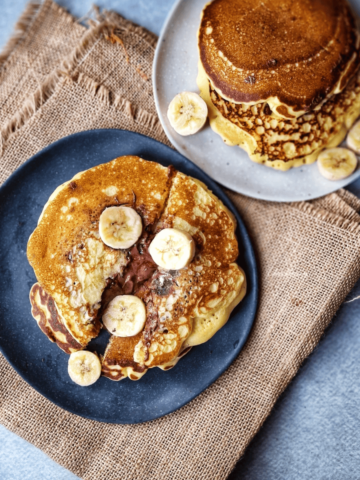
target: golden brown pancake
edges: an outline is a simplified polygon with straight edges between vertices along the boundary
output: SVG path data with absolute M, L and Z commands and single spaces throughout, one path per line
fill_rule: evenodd
M 137 334 L 139 335 L 132 337 L 130 342 L 124 342 L 124 338 L 112 336 L 110 339 L 102 360 L 102 375 L 114 381 L 122 380 L 125 378 L 135 381 L 139 380 L 147 372 L 148 367 L 137 364 L 133 359 L 133 355 L 135 346 L 138 341 L 141 334 Z M 157 366 L 162 370 L 166 371 L 172 369 L 178 362 L 182 358 L 193 348 L 188 346 L 183 348 L 180 352 L 179 355 L 166 364 Z
M 193 325 L 192 332 L 186 341 L 184 346 L 194 346 L 209 340 L 228 320 L 231 312 L 244 296 L 246 291 L 246 281 L 244 273 L 235 262 L 238 256 L 238 245 L 235 234 L 236 222 L 232 214 L 203 183 L 196 179 L 178 173 L 174 179 L 166 209 L 161 219 L 162 224 L 181 229 L 191 234 L 197 245 L 197 255 L 189 268 L 192 273 L 189 277 L 191 281 L 190 296 L 195 295 L 196 302 L 190 306 L 193 319 Z
M 195 346 L 207 342 L 221 328 L 227 323 L 231 313 L 244 297 L 247 289 L 245 274 L 236 263 L 232 263 L 228 267 L 224 267 L 215 269 L 205 267 L 201 273 L 201 286 L 203 294 L 198 302 L 192 313 L 194 317 L 193 324 L 193 329 L 190 335 L 184 343 L 184 347 Z
M 28 245 L 28 256 L 39 282 L 33 287 L 31 297 L 33 315 L 46 335 L 68 353 L 83 348 L 100 331 L 102 314 L 112 299 L 119 295 L 136 295 L 144 301 L 147 313 L 144 331 L 133 337 L 111 337 L 102 361 L 102 374 L 113 380 L 120 380 L 126 377 L 136 380 L 142 377 L 149 368 L 158 367 L 164 370 L 172 368 L 191 346 L 207 341 L 226 323 L 233 309 L 244 296 L 246 289 L 245 275 L 235 262 L 238 255 L 238 245 L 235 235 L 236 221 L 222 202 L 199 181 L 168 168 L 134 157 L 122 157 L 79 174 L 56 190 L 47 203 Z M 100 213 L 109 206 L 127 204 L 136 210 L 143 220 L 143 232 L 136 244 L 128 250 L 115 250 L 103 244 L 98 234 Z M 179 271 L 163 270 L 155 264 L 148 251 L 149 245 L 157 232 L 174 226 L 191 234 L 196 244 L 196 256 L 189 266 Z
M 149 367 L 157 366 L 169 362 L 173 357 L 178 355 L 184 342 L 188 337 L 193 327 L 193 320 L 196 316 L 196 309 L 203 297 L 210 293 L 221 276 L 220 270 L 224 267 L 227 272 L 238 256 L 238 246 L 235 234 L 236 222 L 232 215 L 222 203 L 207 188 L 202 182 L 178 172 L 174 178 L 166 208 L 160 220 L 158 228 L 176 228 L 188 232 L 194 239 L 196 246 L 196 254 L 194 259 L 188 267 L 178 272 L 168 298 L 156 294 L 152 297 L 159 315 L 161 328 L 153 334 L 151 341 L 147 341 L 146 334 L 135 350 L 135 359 Z M 232 274 L 239 282 L 234 281 L 230 288 L 237 298 L 244 278 L 237 264 Z M 210 309 L 215 308 L 220 302 L 225 309 L 227 290 L 218 287 L 218 283 L 216 290 L 218 298 L 214 304 L 209 303 Z M 161 329 L 165 329 L 169 333 L 161 334 Z
M 133 360 L 133 356 L 135 347 L 141 338 L 141 332 L 137 335 L 132 337 L 121 337 L 111 336 L 109 343 L 102 359 L 102 375 L 112 380 L 117 381 L 121 380 L 127 377 L 133 380 L 138 380 L 145 374 L 148 369 L 143 365 L 141 366 Z
M 123 250 L 115 250 L 105 245 L 101 240 L 99 234 L 99 216 L 107 206 L 127 204 L 133 206 L 142 217 L 145 230 L 157 220 L 161 213 L 169 193 L 171 182 L 171 171 L 157 163 L 144 161 L 136 157 L 126 156 L 77 174 L 72 180 L 59 187 L 50 198 L 43 211 L 37 227 L 29 239 L 27 253 L 29 261 L 34 269 L 38 282 L 54 300 L 62 322 L 69 332 L 81 345 L 86 346 L 91 339 L 97 336 L 101 327 L 98 311 L 101 306 L 101 297 L 109 279 L 122 272 L 128 264 L 128 252 Z
M 246 0 L 215 0 L 204 8 L 199 34 L 199 50 L 200 54 L 198 84 L 202 97 L 208 105 L 210 126 L 230 146 L 241 146 L 253 161 L 281 170 L 313 163 L 324 148 L 337 147 L 344 139 L 348 130 L 360 114 L 360 80 L 358 75 L 360 62 L 360 39 L 355 20 L 345 0 L 295 0 L 250 1 Z
M 234 103 L 224 99 L 215 91 L 210 83 L 208 87 L 211 101 L 218 111 L 214 113 L 210 111 L 210 117 L 221 115 L 221 120 L 226 119 L 239 129 L 238 139 L 240 146 L 242 139 L 241 132 L 245 133 L 249 139 L 248 144 L 254 143 L 249 152 L 250 157 L 258 162 L 276 167 L 275 161 L 270 164 L 269 160 L 275 160 L 289 163 L 289 167 L 298 164 L 311 163 L 312 159 L 316 159 L 321 150 L 326 147 L 339 145 L 344 139 L 349 129 L 360 113 L 360 78 L 357 74 L 340 94 L 332 96 L 318 111 L 310 112 L 296 119 L 277 118 L 268 112 L 265 103 L 252 106 Z M 214 121 L 219 121 L 219 116 Z
M 246 289 L 245 275 L 235 262 L 238 256 L 238 246 L 235 234 L 236 223 L 232 214 L 202 182 L 178 172 L 174 177 L 167 203 L 156 230 L 159 231 L 164 228 L 178 228 L 191 234 L 196 244 L 196 255 L 189 267 L 177 272 L 170 272 L 160 269 L 137 295 L 141 296 L 149 309 L 149 305 L 154 309 L 149 311 L 146 325 L 138 343 L 134 346 L 134 357 L 128 349 L 124 358 L 123 339 L 112 339 L 103 359 L 103 374 L 114 380 L 119 380 L 127 376 L 135 381 L 143 375 L 143 368 L 152 368 L 156 366 L 165 370 L 172 368 L 183 355 L 187 348 L 208 341 L 227 321 L 232 311 L 245 295 Z
M 266 101 L 276 114 L 286 118 L 296 117 L 314 109 L 333 95 L 342 91 L 359 66 L 359 38 L 354 17 L 345 0 L 213 0 L 204 8 L 199 32 L 199 43 L 200 59 L 204 69 L 213 86 L 222 97 L 237 103 L 253 104 Z

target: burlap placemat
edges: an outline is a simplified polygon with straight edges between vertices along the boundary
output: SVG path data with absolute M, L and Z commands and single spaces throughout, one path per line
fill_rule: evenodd
M 360 276 L 359 200 L 345 190 L 321 199 L 309 203 L 279 204 L 258 201 L 228 192 L 241 214 L 251 234 L 258 258 L 261 282 L 259 311 L 250 338 L 238 358 L 217 382 L 184 408 L 159 420 L 139 425 L 107 425 L 80 418 L 58 408 L 28 386 L 0 355 L 0 423 L 40 448 L 54 460 L 84 479 L 225 479 L 270 412 L 277 399 L 296 373 L 303 360 L 310 354 L 337 310 Z M 0 67 L 1 140 L 0 181 L 4 181 L 19 165 L 48 144 L 74 132 L 95 128 L 127 128 L 168 143 L 157 118 L 152 94 L 151 69 L 156 38 L 113 13 L 105 13 L 87 29 L 79 25 L 66 12 L 47 0 L 42 6 L 30 6 L 19 24 L 19 32 L 9 45 Z

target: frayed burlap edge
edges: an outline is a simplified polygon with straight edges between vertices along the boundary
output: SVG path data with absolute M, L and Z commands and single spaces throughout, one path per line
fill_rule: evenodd
M 99 84 L 89 77 L 82 73 L 72 76 L 67 72 L 57 68 L 45 81 L 25 102 L 22 108 L 5 126 L 0 132 L 1 146 L 1 153 L 3 153 L 9 140 L 13 135 L 18 133 L 21 129 L 49 99 L 55 92 L 58 87 L 67 80 L 73 81 L 108 105 L 113 107 L 125 113 L 137 123 L 152 129 L 157 134 L 162 134 L 162 127 L 158 117 L 139 107 L 133 106 L 131 102 L 117 94 L 113 94 L 107 87 Z
M 13 34 L 12 35 L 0 54 L 0 71 L 3 70 L 6 65 L 12 63 L 12 55 L 21 44 L 26 40 L 28 33 L 35 21 L 41 22 L 47 15 L 50 8 L 54 10 L 63 18 L 70 23 L 77 23 L 76 17 L 74 17 L 63 8 L 55 3 L 51 0 L 46 0 L 43 2 L 30 2 L 26 7 L 23 13 L 15 25 Z
M 124 112 L 136 122 L 152 129 L 156 135 L 162 133 L 162 127 L 158 117 L 137 106 L 135 106 L 128 100 L 110 91 L 107 87 L 99 84 L 89 77 L 82 73 L 72 77 L 72 80 L 76 82 L 95 96 L 97 96 L 108 105 L 112 106 Z
M 25 124 L 46 101 L 51 97 L 55 90 L 55 88 L 62 76 L 62 72 L 60 70 L 56 70 L 51 73 L 40 87 L 24 101 L 22 108 L 10 119 L 0 131 L 1 149 L 1 155 L 3 154 L 6 147 L 7 142 L 11 136 L 21 129 Z
M 26 35 L 33 22 L 37 16 L 42 4 L 37 2 L 30 2 L 26 7 L 24 11 L 19 19 L 15 25 L 13 34 L 8 41 L 2 51 L 0 55 L 0 68 L 2 68 L 5 63 L 10 57 L 19 44 L 26 38 Z
M 353 207 L 348 204 L 351 200 L 348 196 L 348 203 L 342 197 L 340 193 L 331 193 L 326 196 L 311 200 L 308 202 L 317 207 L 341 216 L 349 220 L 360 224 L 360 216 Z
M 352 233 L 360 233 L 360 224 L 355 221 L 345 218 L 339 214 L 334 213 L 324 209 L 317 205 L 313 205 L 307 202 L 301 201 L 303 202 L 286 203 L 284 204 L 301 212 L 316 218 L 328 224 L 348 231 Z M 342 193 L 345 191 L 341 191 L 335 192 L 335 195 L 339 193 L 340 200 L 346 197 L 348 206 L 351 203 L 356 204 L 357 198 L 350 192 Z M 236 199 L 237 193 L 227 189 L 223 189 L 226 195 L 231 198 L 236 205 Z M 258 201 L 257 199 L 252 201 Z
M 155 48 L 158 40 L 158 38 L 156 35 L 142 27 L 126 19 L 119 14 L 113 11 L 103 10 L 101 13 L 99 9 L 96 9 L 96 18 L 100 21 L 105 21 L 113 25 L 118 29 L 127 31 L 136 34 L 140 38 L 146 41 L 151 47 Z
M 336 193 L 352 208 L 358 213 L 360 213 L 360 199 L 358 198 L 350 192 L 344 189 L 339 189 Z
M 313 216 L 317 218 L 322 221 L 332 225 L 346 230 L 352 233 L 360 233 L 360 225 L 353 221 L 349 220 L 331 212 L 310 204 L 305 202 L 297 202 L 288 204 L 290 207 L 295 208 L 302 212 Z
M 138 106 L 134 106 L 130 101 L 111 91 L 103 85 L 99 84 L 89 77 L 81 73 L 73 73 L 89 51 L 101 37 L 110 34 L 116 28 L 118 28 L 120 20 L 123 18 L 118 15 L 107 15 L 112 18 L 111 23 L 107 20 L 96 24 L 85 33 L 79 44 L 69 56 L 65 58 L 60 66 L 49 74 L 41 86 L 25 100 L 22 107 L 2 128 L 0 132 L 0 140 L 1 144 L 0 155 L 4 153 L 9 139 L 21 129 L 55 92 L 56 88 L 66 77 L 77 83 L 94 95 L 98 96 L 105 103 L 123 111 L 137 123 L 150 128 L 157 134 L 162 133 L 162 127 L 159 118 Z M 123 25 L 127 27 L 132 31 L 137 31 L 136 26 L 130 22 L 124 20 Z M 67 12 L 61 9 L 65 14 Z

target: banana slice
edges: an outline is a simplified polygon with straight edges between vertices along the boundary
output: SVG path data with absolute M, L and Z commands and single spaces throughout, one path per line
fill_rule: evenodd
M 180 230 L 172 228 L 168 228 L 159 232 L 152 241 L 149 247 L 149 252 L 155 263 L 161 267 L 168 270 L 179 270 L 189 265 L 194 257 L 195 251 L 195 243 L 190 234 Z
M 183 136 L 191 135 L 197 133 L 204 125 L 206 121 L 208 113 L 208 108 L 206 103 L 198 94 L 191 92 L 184 92 L 175 96 L 169 105 L 167 115 L 171 125 L 177 133 Z
M 349 148 L 355 152 L 355 153 L 360 154 L 360 121 L 358 121 L 351 129 L 348 134 L 347 139 L 347 144 Z
M 318 167 L 321 174 L 326 178 L 333 181 L 341 180 L 351 175 L 355 170 L 357 166 L 357 158 L 353 152 L 345 148 L 333 148 L 324 150 L 318 157 Z
M 133 208 L 122 206 L 114 206 L 106 209 L 101 213 L 99 224 L 99 231 L 102 241 L 107 245 L 115 249 L 126 249 L 135 244 L 141 235 L 142 231 L 142 222 L 141 218 Z
M 96 382 L 99 378 L 101 374 L 101 364 L 99 359 L 97 355 L 89 351 L 82 350 L 71 354 L 69 359 L 68 366 L 68 372 L 70 377 L 72 381 L 81 386 L 87 386 L 91 385 Z
M 103 324 L 112 335 L 120 337 L 130 337 L 136 335 L 142 331 L 144 327 L 146 319 L 146 310 L 145 305 L 141 299 L 135 296 L 129 295 L 121 295 L 114 298 L 109 304 L 102 317 Z

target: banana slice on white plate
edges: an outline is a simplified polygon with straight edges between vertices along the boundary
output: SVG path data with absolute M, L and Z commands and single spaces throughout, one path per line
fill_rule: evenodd
M 144 302 L 138 297 L 131 295 L 119 295 L 110 302 L 103 315 L 102 320 L 105 327 L 112 335 L 122 337 L 130 337 L 136 335 L 142 331 L 144 327 L 146 319 L 146 308 Z
M 348 177 L 355 171 L 358 162 L 356 155 L 352 151 L 345 148 L 332 148 L 324 150 L 319 156 L 317 162 L 320 173 L 326 178 L 333 181 L 341 180 Z
M 124 206 L 114 206 L 105 209 L 100 216 L 99 229 L 100 237 L 105 244 L 115 249 L 125 249 L 129 248 L 135 244 L 141 235 L 142 231 L 142 221 L 140 216 L 133 208 Z
M 347 146 L 357 154 L 360 154 L 360 121 L 358 121 L 350 130 L 347 137 Z
M 204 125 L 206 121 L 208 113 L 208 108 L 206 103 L 198 94 L 191 92 L 183 92 L 177 95 L 176 95 L 169 105 L 167 115 L 171 125 L 177 133 L 183 136 L 191 135 L 197 133 Z
M 195 243 L 191 235 L 186 232 L 173 228 L 167 228 L 159 232 L 154 238 L 149 247 L 149 253 L 156 264 L 161 267 L 168 270 L 179 270 L 184 268 L 190 264 L 195 254 Z
M 82 350 L 71 354 L 69 359 L 68 366 L 68 372 L 70 377 L 72 381 L 81 386 L 89 386 L 95 383 L 99 378 L 101 374 L 101 364 L 99 359 L 97 355 L 89 351 Z

